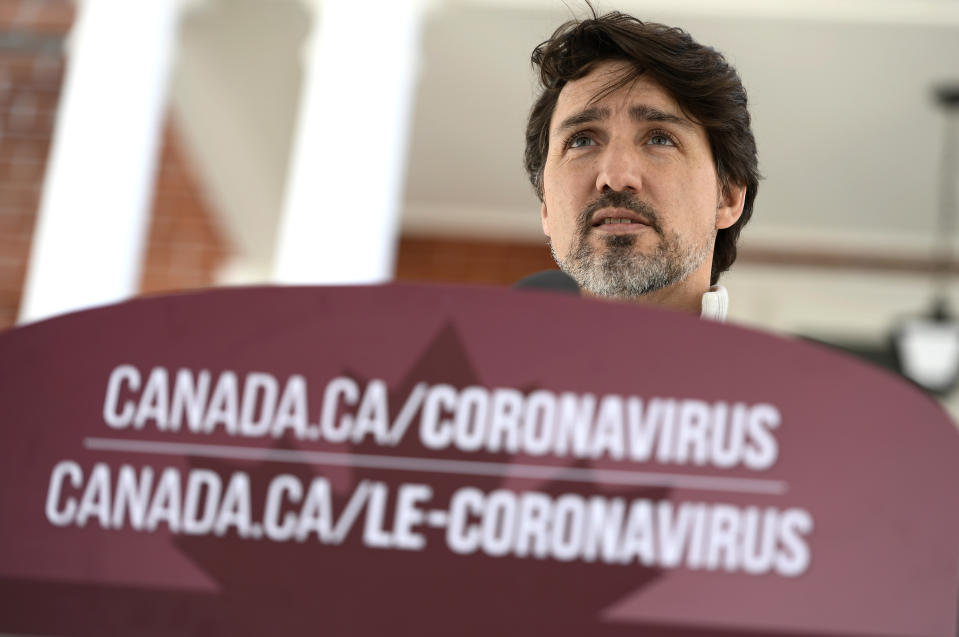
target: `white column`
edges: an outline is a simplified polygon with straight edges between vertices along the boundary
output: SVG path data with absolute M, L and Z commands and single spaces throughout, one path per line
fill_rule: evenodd
M 422 0 L 373 0 L 358 5 L 350 0 L 312 1 L 311 6 L 321 9 L 308 43 L 300 102 L 276 252 L 274 280 L 282 283 L 315 284 L 366 283 L 386 281 L 392 276 L 404 179 L 411 106 L 418 66 L 421 26 L 426 6 Z
M 121 300 L 137 293 L 160 135 L 165 108 L 167 80 L 181 0 L 81 0 L 76 22 L 69 38 L 68 60 L 34 235 L 19 321 L 32 321 L 65 312 Z

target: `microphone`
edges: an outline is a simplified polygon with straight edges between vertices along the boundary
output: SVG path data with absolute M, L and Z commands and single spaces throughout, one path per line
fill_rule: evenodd
M 569 293 L 579 295 L 580 291 L 575 281 L 565 273 L 559 270 L 546 270 L 528 276 L 522 279 L 513 285 L 513 289 L 534 289 L 547 290 L 555 292 Z

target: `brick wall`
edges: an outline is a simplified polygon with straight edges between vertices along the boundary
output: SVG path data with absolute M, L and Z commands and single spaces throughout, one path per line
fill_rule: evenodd
M 73 4 L 65 0 L 0 0 L 0 329 L 12 325 L 18 311 L 44 171 L 63 71 L 62 40 L 73 21 Z
M 396 280 L 501 285 L 509 285 L 534 272 L 555 267 L 545 243 L 508 243 L 450 238 L 426 238 L 404 237 L 400 242 L 396 266 Z
M 216 215 L 198 183 L 193 170 L 182 148 L 175 126 L 169 124 L 165 131 L 154 192 L 151 221 L 141 282 L 141 293 L 160 293 L 213 286 L 217 269 L 229 255 L 230 250 Z

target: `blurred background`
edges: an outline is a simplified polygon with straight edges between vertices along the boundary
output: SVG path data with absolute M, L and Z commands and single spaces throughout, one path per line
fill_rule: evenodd
M 419 281 L 505 285 L 552 265 L 539 227 L 539 205 L 522 168 L 524 122 L 537 89 L 528 56 L 563 20 L 587 14 L 584 3 L 556 0 L 135 0 L 0 0 L 0 328 L 138 295 L 235 284 Z M 952 319 L 959 295 L 954 278 L 956 160 L 947 142 L 958 134 L 945 104 L 959 79 L 959 4 L 953 0 L 654 0 L 595 3 L 600 12 L 614 9 L 684 28 L 699 41 L 716 47 L 737 67 L 748 90 L 764 179 L 733 270 L 722 278 L 731 295 L 730 321 L 828 343 L 893 369 L 926 364 L 908 375 L 932 388 L 954 414 L 959 414 L 959 325 Z M 914 346 L 925 364 L 901 349 L 921 336 Z

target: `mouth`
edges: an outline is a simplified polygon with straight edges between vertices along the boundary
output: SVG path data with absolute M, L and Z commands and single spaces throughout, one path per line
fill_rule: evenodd
M 592 220 L 592 227 L 601 231 L 618 233 L 627 232 L 638 232 L 646 228 L 651 227 L 651 223 L 640 215 L 630 210 L 619 208 L 613 209 L 605 209 L 600 211 L 595 214 Z

